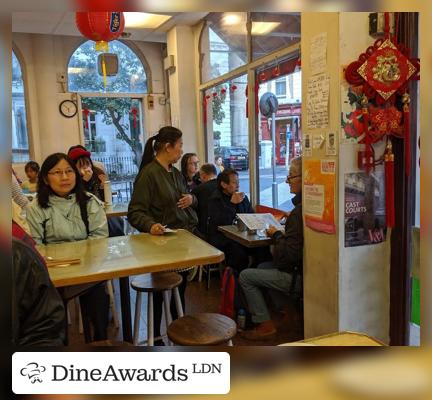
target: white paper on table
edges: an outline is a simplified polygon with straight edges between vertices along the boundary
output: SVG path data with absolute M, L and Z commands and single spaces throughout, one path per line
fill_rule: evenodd
M 164 229 L 164 233 L 177 233 L 177 230 L 175 229 L 173 229 L 165 227 Z
M 268 213 L 249 213 L 245 214 L 241 213 L 237 214 L 238 218 L 242 221 L 249 230 L 259 230 L 266 229 L 272 225 L 276 227 L 279 230 L 284 230 L 284 227 L 276 219 L 272 214 Z

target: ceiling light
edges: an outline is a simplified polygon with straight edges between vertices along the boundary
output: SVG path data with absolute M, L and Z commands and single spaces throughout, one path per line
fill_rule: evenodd
M 240 15 L 236 14 L 224 14 L 223 18 L 222 19 L 224 25 L 236 25 L 240 23 L 241 22 L 241 18 Z
M 172 17 L 168 15 L 155 14 L 134 12 L 124 12 L 125 22 L 125 28 L 142 28 L 155 29 Z
M 265 35 L 269 33 L 275 29 L 276 27 L 280 25 L 280 22 L 252 22 L 252 35 Z

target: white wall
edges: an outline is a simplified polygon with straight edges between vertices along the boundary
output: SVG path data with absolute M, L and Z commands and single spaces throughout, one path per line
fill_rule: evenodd
M 365 332 L 386 342 L 389 342 L 390 262 L 390 231 L 388 231 L 386 241 L 381 244 L 344 248 L 344 230 L 342 225 L 344 220 L 344 207 L 339 207 L 339 219 L 341 223 L 339 234 L 339 329 Z M 357 59 L 360 53 L 364 52 L 368 46 L 372 45 L 375 39 L 368 35 L 368 13 L 340 13 L 339 19 L 340 55 L 340 65 L 344 66 Z M 340 205 L 344 200 L 344 174 L 348 172 L 359 172 L 356 165 L 358 145 L 354 144 L 340 144 L 339 168 L 339 195 Z M 384 142 L 375 146 L 376 154 L 381 154 L 384 149 Z
M 31 147 L 31 157 L 40 163 L 51 153 L 60 151 L 64 152 L 71 146 L 82 142 L 81 128 L 78 115 L 69 119 L 62 116 L 58 110 L 58 105 L 63 99 L 72 97 L 71 93 L 64 93 L 61 84 L 56 82 L 56 74 L 60 72 L 66 73 L 69 59 L 74 50 L 86 39 L 81 37 L 46 35 L 26 34 L 14 33 L 13 38 L 14 46 L 23 63 L 23 67 L 27 96 L 27 111 L 28 125 Z M 149 87 L 156 94 L 154 110 L 148 110 L 144 101 L 145 129 L 146 134 L 154 134 L 160 127 L 170 123 L 166 116 L 165 107 L 159 104 L 158 98 L 163 97 L 164 89 L 163 63 L 160 43 L 134 42 L 133 49 L 141 52 L 150 70 L 150 80 Z M 20 176 L 24 176 L 22 164 L 14 166 Z
M 305 228 L 304 289 L 305 336 L 310 337 L 343 330 L 360 331 L 380 339 L 385 342 L 389 342 L 389 281 L 390 259 L 390 233 L 388 232 L 386 242 L 376 245 L 363 246 L 344 248 L 344 174 L 358 171 L 356 164 L 358 145 L 354 144 L 338 143 L 335 209 L 336 235 L 327 235 Z M 303 103 L 306 103 L 305 94 L 309 77 L 310 41 L 313 36 L 327 31 L 327 72 L 330 77 L 329 117 L 329 131 L 340 133 L 341 97 L 341 86 L 344 82 L 343 75 L 343 66 L 355 60 L 374 41 L 368 34 L 368 13 L 302 13 L 302 69 Z M 313 158 L 325 158 L 325 150 L 313 149 Z M 321 130 L 307 130 L 307 124 L 303 122 L 303 132 L 317 133 Z M 303 107 L 302 121 L 307 121 L 307 108 Z
M 198 148 L 197 143 L 197 98 L 197 85 L 195 71 L 197 67 L 197 49 L 195 45 L 194 31 L 193 27 L 187 26 L 176 26 L 169 31 L 167 37 L 167 45 L 168 55 L 174 55 L 175 70 L 169 74 L 170 94 L 171 119 L 172 125 L 180 129 L 183 133 L 183 146 L 184 152 L 197 152 Z

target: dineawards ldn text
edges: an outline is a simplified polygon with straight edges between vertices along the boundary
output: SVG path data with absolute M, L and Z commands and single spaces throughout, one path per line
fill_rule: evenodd
M 215 373 L 217 374 L 221 373 L 222 364 L 203 364 L 192 364 L 191 370 L 184 368 L 176 368 L 175 364 L 170 364 L 166 369 L 154 368 L 149 369 L 143 368 L 117 368 L 112 365 L 108 365 L 105 369 L 96 368 L 92 369 L 82 368 L 77 368 L 73 365 L 66 367 L 63 365 L 52 365 L 53 370 L 52 381 L 57 382 L 63 381 L 76 382 L 102 381 L 103 382 L 130 382 L 135 381 L 140 382 L 144 381 L 151 382 L 187 381 L 189 372 L 194 374 L 201 373 L 211 374 Z

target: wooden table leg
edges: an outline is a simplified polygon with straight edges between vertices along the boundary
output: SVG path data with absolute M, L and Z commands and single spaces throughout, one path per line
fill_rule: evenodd
M 123 277 L 119 278 L 120 290 L 121 304 L 122 316 L 122 320 L 123 340 L 132 343 L 133 341 L 132 332 L 131 311 L 130 294 L 129 277 Z

